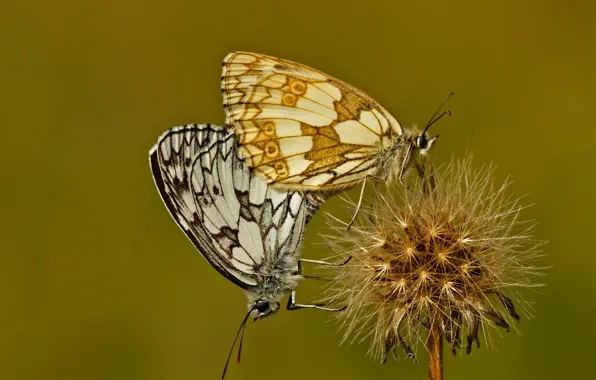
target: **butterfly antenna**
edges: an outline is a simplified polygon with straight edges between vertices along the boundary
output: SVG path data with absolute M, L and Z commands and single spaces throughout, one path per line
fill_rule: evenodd
M 240 334 L 240 338 L 238 351 L 237 360 L 237 366 L 240 366 L 241 360 L 242 347 L 244 335 L 244 332 L 246 324 L 245 322 L 242 326 L 242 331 Z
M 445 97 L 436 111 L 432 116 L 429 121 L 426 125 L 424 129 L 422 134 L 426 133 L 427 131 L 430 127 L 432 125 L 446 115 L 450 116 L 451 112 L 449 110 L 442 112 L 437 118 L 437 116 L 440 112 L 450 97 L 454 95 L 454 91 L 450 91 Z
M 247 313 L 242 322 L 237 332 L 232 345 L 228 354 L 221 378 L 223 380 L 225 376 L 230 359 L 234 348 L 239 336 L 241 336 L 237 361 L 237 364 L 240 365 L 240 359 L 242 344 L 244 333 L 245 326 L 247 322 L 249 317 L 254 309 L 255 308 L 251 308 Z

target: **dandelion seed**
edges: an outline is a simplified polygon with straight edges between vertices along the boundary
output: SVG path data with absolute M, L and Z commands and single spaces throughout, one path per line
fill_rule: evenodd
M 521 306 L 525 314 L 530 317 L 529 306 L 519 294 L 518 289 L 541 286 L 532 282 L 541 270 L 532 263 L 541 255 L 539 247 L 545 243 L 532 238 L 535 223 L 522 221 L 518 216 L 523 208 L 518 199 L 506 194 L 508 182 L 496 188 L 491 178 L 494 168 L 489 166 L 476 171 L 471 169 L 471 158 L 455 160 L 432 175 L 432 188 L 406 189 L 389 182 L 386 187 L 397 192 L 377 188 L 369 205 L 361 208 L 361 216 L 349 232 L 335 219 L 332 233 L 325 237 L 337 255 L 345 259 L 351 256 L 351 260 L 337 272 L 328 290 L 331 296 L 348 304 L 348 309 L 337 316 L 344 331 L 343 341 L 362 341 L 371 336 L 370 355 L 384 363 L 391 352 L 396 358 L 401 350 L 411 359 L 420 345 L 429 353 L 431 378 L 442 378 L 442 343 L 444 338 L 455 355 L 461 349 L 470 354 L 474 345 L 480 347 L 479 331 L 490 341 L 486 328 L 490 326 L 510 331 L 510 326 L 520 318 L 514 305 Z

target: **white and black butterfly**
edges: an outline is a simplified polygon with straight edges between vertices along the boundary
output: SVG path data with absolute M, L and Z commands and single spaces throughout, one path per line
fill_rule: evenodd
M 333 311 L 342 310 L 329 308 L 322 305 L 302 305 L 295 302 L 297 284 L 303 279 L 301 262 L 335 265 L 311 260 L 299 260 L 299 251 L 307 223 L 324 199 L 310 193 L 281 191 L 271 188 L 266 182 L 251 174 L 237 150 L 233 131 L 209 124 L 193 124 L 173 128 L 165 132 L 150 151 L 150 164 L 155 183 L 164 202 L 173 218 L 203 256 L 218 272 L 246 291 L 248 299 L 248 312 L 241 325 L 236 338 L 244 328 L 246 322 L 251 315 L 255 321 L 279 311 L 281 299 L 290 294 L 287 309 L 312 308 Z

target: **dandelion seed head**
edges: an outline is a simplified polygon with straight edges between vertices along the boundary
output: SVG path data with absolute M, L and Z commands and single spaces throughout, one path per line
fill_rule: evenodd
M 519 220 L 519 214 L 523 207 L 518 200 L 505 192 L 509 182 L 497 188 L 491 179 L 494 168 L 489 166 L 476 171 L 472 171 L 471 158 L 453 161 L 433 174 L 434 188 L 425 192 L 421 188 L 407 189 L 397 183 L 388 183 L 386 187 L 377 186 L 372 200 L 365 200 L 355 225 L 347 232 L 344 225 L 335 223 L 331 234 L 325 237 L 337 256 L 353 258 L 335 274 L 328 290 L 329 296 L 343 300 L 349 307 L 337 315 L 344 333 L 343 341 L 361 341 L 371 337 L 370 355 L 384 361 L 390 352 L 396 355 L 402 350 L 411 359 L 420 345 L 424 347 L 429 326 L 438 323 L 445 338 L 454 353 L 463 348 L 468 354 L 480 341 L 478 335 L 481 328 L 491 326 L 509 330 L 513 322 L 520 320 L 514 305 L 522 305 L 528 315 L 527 304 L 519 294 L 518 289 L 540 286 L 532 282 L 541 270 L 532 264 L 540 254 L 539 248 L 543 243 L 532 238 L 535 223 Z

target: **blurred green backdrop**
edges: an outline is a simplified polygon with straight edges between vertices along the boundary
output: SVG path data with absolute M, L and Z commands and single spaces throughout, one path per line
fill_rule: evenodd
M 69 0 L 6 2 L 0 15 L 2 148 L 0 152 L 1 194 L 0 337 L 0 378 L 5 379 L 217 379 L 237 326 L 246 310 L 244 294 L 210 268 L 171 219 L 152 184 L 146 152 L 167 127 L 190 122 L 224 123 L 219 86 L 220 60 L 231 50 L 255 51 L 303 62 L 343 79 L 375 97 L 404 124 L 425 123 L 449 89 L 457 93 L 448 106 L 455 114 L 432 128 L 442 134 L 432 158 L 437 164 L 472 149 L 477 164 L 494 161 L 500 181 L 511 174 L 514 191 L 533 204 L 524 217 L 539 220 L 538 238 L 551 241 L 539 265 L 552 266 L 542 280 L 548 286 L 527 296 L 535 302 L 534 321 L 523 320 L 518 327 L 522 334 L 494 334 L 494 349 L 475 350 L 471 356 L 452 357 L 446 353 L 446 378 L 525 379 L 593 378 L 596 368 L 594 357 L 596 284 L 594 275 L 595 195 L 596 13 L 594 1 L 557 1 L 443 2 L 320 1 L 280 2 L 120 1 L 82 2 Z M 284 312 L 247 328 L 242 368 L 230 367 L 228 379 L 425 379 L 426 365 L 402 361 L 380 365 L 365 358 L 367 344 L 336 347 L 339 337 L 327 314 L 311 310 Z M 318 259 L 328 253 L 315 232 L 326 223 L 322 212 L 312 221 L 303 256 Z M 304 283 L 298 296 L 307 301 L 317 296 L 319 284 Z M 343 201 L 334 197 L 323 209 L 332 213 L 341 209 Z

